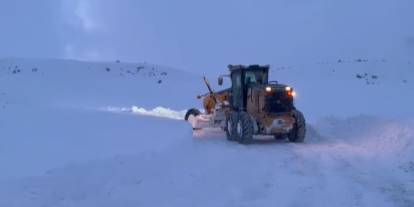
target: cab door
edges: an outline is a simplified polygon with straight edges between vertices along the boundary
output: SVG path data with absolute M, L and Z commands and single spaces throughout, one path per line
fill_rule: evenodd
M 231 90 L 231 104 L 234 109 L 239 111 L 243 110 L 244 106 L 243 86 L 242 79 L 242 75 L 241 71 L 236 71 L 231 74 L 232 85 Z

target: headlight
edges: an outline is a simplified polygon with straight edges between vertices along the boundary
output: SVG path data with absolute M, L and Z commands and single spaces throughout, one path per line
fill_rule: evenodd
M 284 88 L 286 89 L 284 90 L 288 91 L 292 91 L 292 88 L 288 86 Z
M 269 86 L 268 86 L 265 88 L 266 92 L 271 92 L 272 90 L 273 89 Z
M 296 96 L 296 92 L 292 90 L 293 91 L 289 91 L 288 94 L 290 96 L 295 97 Z

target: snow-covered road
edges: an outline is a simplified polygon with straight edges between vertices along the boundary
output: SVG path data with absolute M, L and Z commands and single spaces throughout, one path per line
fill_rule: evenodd
M 95 112 L 71 109 L 67 114 L 58 113 L 65 124 L 59 126 L 55 135 L 61 134 L 59 140 L 74 138 L 70 143 L 54 144 L 53 149 L 42 152 L 43 157 L 36 157 L 41 149 L 49 149 L 44 147 L 26 150 L 33 165 L 48 167 L 56 167 L 32 178 L 14 179 L 4 182 L 0 186 L 0 206 L 17 207 L 51 206 L 56 207 L 75 206 L 79 207 L 100 206 L 304 206 L 414 206 L 414 165 L 412 161 L 414 145 L 413 141 L 414 129 L 409 123 L 386 120 L 374 117 L 362 116 L 343 120 L 331 118 L 322 120 L 310 126 L 306 144 L 294 144 L 283 141 L 275 141 L 266 137 L 259 137 L 254 144 L 246 146 L 226 141 L 224 135 L 220 130 L 208 129 L 191 133 L 190 127 L 184 122 L 138 115 L 132 113 L 109 113 L 102 111 Z M 37 168 L 21 163 L 23 173 Z M 81 132 L 73 132 L 76 127 Z M 46 136 L 54 139 L 58 136 Z M 50 144 L 50 140 L 42 140 Z

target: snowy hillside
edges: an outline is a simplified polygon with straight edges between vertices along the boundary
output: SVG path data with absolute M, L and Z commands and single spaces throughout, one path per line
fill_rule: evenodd
M 73 106 L 84 106 L 94 107 L 106 104 L 120 106 L 133 103 L 138 103 L 144 106 L 151 106 L 155 104 L 168 102 L 171 107 L 184 107 L 182 103 L 194 102 L 194 95 L 190 97 L 187 93 L 196 94 L 201 87 L 194 89 L 194 83 L 198 83 L 200 78 L 194 75 L 169 68 L 143 63 L 139 64 L 125 63 L 118 61 L 111 63 L 90 63 L 73 61 L 32 59 L 4 59 L 0 61 L 0 70 L 1 86 L 3 93 L 7 93 L 12 98 L 16 98 L 15 103 L 48 103 L 52 102 L 58 105 L 76 104 Z
M 353 59 L 340 59 L 336 59 L 312 62 L 305 64 L 295 64 L 283 66 L 274 66 L 272 78 L 278 80 L 292 84 L 298 91 L 297 104 L 313 119 L 332 115 L 344 117 L 366 114 L 393 118 L 410 117 L 414 117 L 414 99 L 412 95 L 414 90 L 414 61 L 407 60 L 355 58 Z
M 131 112 L 156 114 L 157 110 L 153 111 L 151 109 L 161 103 L 173 108 L 187 108 L 191 105 L 198 104 L 195 97 L 198 92 L 196 87 L 192 87 L 200 78 L 196 76 L 168 68 L 145 64 L 101 63 L 86 63 L 74 61 L 15 59 L 0 60 L 0 125 L 2 145 L 2 155 L 0 159 L 8 167 L 0 171 L 0 180 L 6 178 L 40 174 L 51 167 L 60 166 L 73 161 L 86 161 L 90 159 L 113 156 L 118 153 L 134 153 L 140 150 L 136 147 L 137 137 L 145 136 L 152 139 L 157 139 L 161 137 L 158 121 L 132 117 L 112 112 Z M 148 148 L 153 149 L 154 145 L 147 144 L 138 148 Z M 162 146 L 165 141 L 155 142 L 157 148 Z M 165 114 L 170 117 L 179 112 Z M 115 121 L 125 117 L 125 121 Z M 168 121 L 161 124 L 169 126 Z M 188 130 L 185 123 L 180 124 Z M 160 108 L 165 111 L 169 109 Z
M 202 106 L 195 96 L 206 91 L 200 76 L 158 65 L 126 63 L 115 61 L 111 63 L 94 63 L 65 60 L 3 59 L 0 63 L 0 193 L 0 206 L 14 207 L 169 206 L 346 206 L 414 206 L 414 116 L 412 92 L 414 88 L 414 70 L 411 62 L 399 60 L 335 60 L 288 66 L 273 66 L 272 79 L 292 85 L 298 92 L 296 103 L 304 112 L 309 124 L 307 137 L 304 144 L 293 144 L 262 137 L 251 145 L 246 146 L 226 141 L 222 132 L 212 129 L 193 132 L 188 124 L 181 120 L 187 108 Z

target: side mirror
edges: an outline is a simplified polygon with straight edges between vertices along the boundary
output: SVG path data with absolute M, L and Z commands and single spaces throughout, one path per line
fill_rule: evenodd
M 218 79 L 218 83 L 221 87 L 223 84 L 223 76 L 220 76 Z

